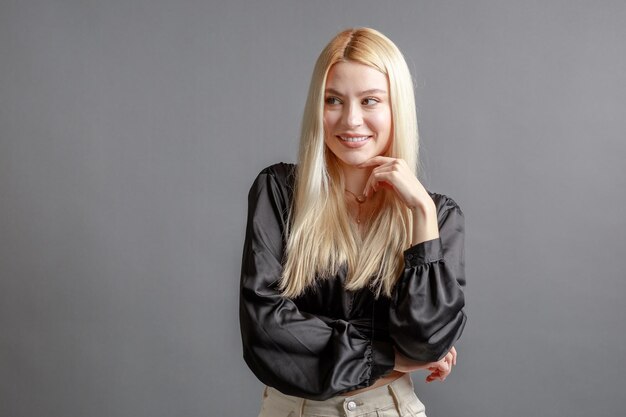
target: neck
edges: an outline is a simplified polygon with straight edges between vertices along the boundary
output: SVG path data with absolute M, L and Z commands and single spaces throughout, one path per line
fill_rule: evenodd
M 360 196 L 363 194 L 365 186 L 373 168 L 371 167 L 361 168 L 357 168 L 353 166 L 348 166 L 341 163 L 341 168 L 343 172 L 344 176 L 345 184 L 345 189 L 353 193 L 358 196 Z

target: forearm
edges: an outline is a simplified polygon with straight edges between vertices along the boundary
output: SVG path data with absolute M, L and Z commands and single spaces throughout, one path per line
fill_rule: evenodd
M 402 372 L 411 372 L 422 369 L 426 369 L 433 362 L 421 362 L 415 361 L 406 357 L 396 350 L 395 351 L 395 357 L 394 370 Z
M 413 219 L 412 246 L 422 242 L 438 238 L 439 236 L 439 232 L 437 220 L 437 212 L 435 204 L 432 200 L 428 203 L 411 207 L 412 219 Z

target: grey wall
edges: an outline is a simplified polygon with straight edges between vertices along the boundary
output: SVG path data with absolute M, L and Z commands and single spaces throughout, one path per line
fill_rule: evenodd
M 626 369 L 626 309 L 621 301 L 626 293 L 625 173 L 626 87 L 626 3 L 619 1 L 301 1 L 34 1 L 0 1 L 0 416 L 255 416 L 263 388 L 242 361 L 237 316 L 237 291 L 248 189 L 259 170 L 274 162 L 295 160 L 299 123 L 313 62 L 324 44 L 339 30 L 352 25 L 373 26 L 387 34 L 405 53 L 416 79 L 426 187 L 452 196 L 464 209 L 467 224 L 468 326 L 458 346 L 459 363 L 445 383 L 424 384 L 425 373 L 414 374 L 416 390 L 431 416 L 616 416 L 626 405 L 621 382 Z

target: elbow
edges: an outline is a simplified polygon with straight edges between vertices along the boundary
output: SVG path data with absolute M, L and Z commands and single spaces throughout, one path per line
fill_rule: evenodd
M 414 328 L 396 328 L 391 332 L 391 336 L 398 351 L 409 359 L 420 362 L 436 362 L 446 355 L 460 337 L 463 332 L 467 319 L 467 317 L 463 310 L 459 310 L 455 317 L 446 323 L 436 331 L 429 334 L 426 334 Z

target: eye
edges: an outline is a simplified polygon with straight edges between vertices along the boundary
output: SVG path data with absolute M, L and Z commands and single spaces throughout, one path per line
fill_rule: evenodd
M 376 98 L 372 97 L 370 97 L 363 99 L 362 102 L 363 105 L 367 105 L 369 106 L 374 105 L 380 102 L 381 101 Z
M 325 103 L 331 105 L 341 104 L 341 102 L 338 98 L 333 96 L 330 96 L 325 99 Z

